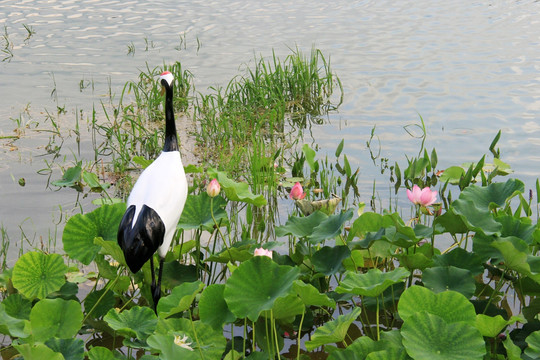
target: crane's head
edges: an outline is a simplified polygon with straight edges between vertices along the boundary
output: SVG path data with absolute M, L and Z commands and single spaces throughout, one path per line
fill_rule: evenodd
M 165 86 L 172 87 L 173 81 L 174 81 L 174 77 L 172 73 L 168 71 L 163 71 L 165 72 L 161 73 L 159 80 L 163 88 L 162 89 L 162 94 L 165 90 Z

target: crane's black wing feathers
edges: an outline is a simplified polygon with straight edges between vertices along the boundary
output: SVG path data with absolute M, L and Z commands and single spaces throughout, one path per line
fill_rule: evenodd
M 131 271 L 135 273 L 151 258 L 163 242 L 165 231 L 165 225 L 156 211 L 144 204 L 139 214 L 133 227 L 132 228 L 133 218 L 136 210 L 135 205 L 131 205 L 126 211 L 120 223 L 117 240 L 119 245 L 123 251 L 126 262 Z

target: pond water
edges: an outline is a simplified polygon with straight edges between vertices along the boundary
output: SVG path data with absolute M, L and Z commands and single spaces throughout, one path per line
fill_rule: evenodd
M 45 122 L 47 111 L 55 113 L 58 105 L 67 111 L 58 118 L 64 132 L 73 129 L 80 111 L 87 120 L 94 104 L 98 110 L 108 93 L 119 94 L 127 81 L 136 79 L 139 70 L 177 61 L 194 74 L 195 90 L 206 93 L 209 86 L 224 85 L 257 56 L 271 56 L 273 49 L 282 60 L 295 47 L 308 54 L 312 46 L 321 50 L 344 85 L 344 101 L 338 112 L 330 115 L 326 124 L 312 128 L 313 140 L 323 152 L 333 153 L 341 139 L 345 139 L 345 151 L 353 167 L 360 167 L 362 198 L 368 203 L 374 178 L 381 198 L 388 198 L 388 173 L 381 175 L 378 167 L 373 165 L 366 143 L 374 126 L 381 145 L 381 157 L 404 164 L 405 155 L 415 156 L 421 141 L 408 135 L 403 126 L 419 123 L 419 114 L 425 120 L 428 136 L 425 145 L 429 152 L 434 146 L 439 156 L 439 168 L 478 160 L 485 153 L 498 130 L 502 130 L 501 140 L 502 160 L 509 163 L 528 188 L 534 188 L 540 165 L 540 1 L 332 1 L 296 1 L 291 3 L 259 1 L 116 1 L 74 0 L 54 1 L 0 0 L 1 59 L 0 70 L 0 136 L 11 136 L 19 118 L 24 123 Z M 48 176 L 37 174 L 51 160 L 44 150 L 49 135 L 33 131 L 31 124 L 22 140 L 0 139 L 0 222 L 11 242 L 25 238 L 35 241 L 60 238 L 64 213 L 81 211 L 74 207 L 74 190 L 53 191 L 47 188 Z M 80 152 L 74 143 L 62 150 L 66 162 L 93 160 L 89 138 L 82 137 Z M 52 178 L 60 178 L 61 172 L 55 167 Z M 26 183 L 24 187 L 18 183 L 23 177 Z

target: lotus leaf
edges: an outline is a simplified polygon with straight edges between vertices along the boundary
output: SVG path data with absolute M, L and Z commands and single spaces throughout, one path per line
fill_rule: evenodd
M 230 310 L 239 318 L 247 317 L 253 321 L 257 320 L 260 313 L 265 310 L 270 310 L 273 306 L 277 298 L 285 296 L 290 293 L 293 282 L 298 276 L 300 272 L 299 268 L 282 265 L 278 265 L 269 258 L 265 256 L 256 256 L 251 259 L 241 264 L 232 274 L 225 284 L 224 297 Z
M 347 271 L 345 277 L 340 283 L 336 290 L 339 293 L 351 293 L 356 295 L 376 297 L 383 293 L 385 289 L 392 285 L 402 281 L 410 275 L 409 271 L 401 267 L 389 272 L 383 272 L 378 269 L 370 269 L 367 273 L 359 274 Z
M 405 320 L 401 330 L 403 344 L 408 353 L 413 359 L 422 360 L 482 360 L 486 352 L 485 345 L 483 338 L 479 331 L 473 326 L 466 322 L 460 321 L 448 323 L 441 317 L 424 311 L 419 311 Z M 417 309 L 422 309 L 421 304 L 419 304 Z
M 155 329 L 157 322 L 156 314 L 148 307 L 143 307 L 135 306 L 130 309 L 120 312 L 116 309 L 111 309 L 104 317 L 104 319 L 111 328 L 120 334 L 127 337 L 135 337 L 140 340 L 145 340 Z
M 76 335 L 81 328 L 83 319 L 83 315 L 81 307 L 77 301 L 71 300 L 64 300 L 59 298 L 57 299 L 47 299 L 41 300 L 35 304 L 30 313 L 30 323 L 35 340 L 40 341 L 45 341 L 54 337 L 62 339 L 70 338 Z
M 71 257 L 87 265 L 92 261 L 102 246 L 94 244 L 94 238 L 99 237 L 106 241 L 116 241 L 117 235 L 118 227 L 126 208 L 125 204 L 121 203 L 112 205 L 104 205 L 89 213 L 85 214 L 78 214 L 71 217 L 66 224 L 62 237 L 65 252 Z
M 65 275 L 67 268 L 62 258 L 59 254 L 45 254 L 41 252 L 33 251 L 25 254 L 19 258 L 14 267 L 12 278 L 13 286 L 21 292 L 25 296 L 30 299 L 38 298 L 42 299 L 53 292 L 59 290 L 65 282 Z
M 338 316 L 335 320 L 327 322 L 322 326 L 317 328 L 313 334 L 310 340 L 305 342 L 306 349 L 309 351 L 317 347 L 328 344 L 342 342 L 346 336 L 350 325 L 360 316 L 361 308 L 355 307 L 350 313 Z

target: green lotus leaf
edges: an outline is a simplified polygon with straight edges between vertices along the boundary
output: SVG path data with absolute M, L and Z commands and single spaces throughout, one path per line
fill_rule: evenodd
M 215 223 L 212 217 L 212 210 L 216 221 L 216 222 L 222 226 L 226 226 L 228 223 L 228 216 L 224 208 L 228 202 L 220 196 L 217 196 L 212 199 L 206 192 L 204 192 L 197 195 L 188 195 L 185 206 L 178 224 L 177 228 L 186 230 L 202 228 L 212 233 L 213 231 Z
M 65 360 L 84 360 L 84 340 L 75 338 L 65 339 L 52 338 L 52 339 L 47 340 L 45 344 L 54 351 L 62 354 Z
M 135 337 L 140 340 L 145 340 L 155 329 L 157 322 L 156 314 L 148 307 L 144 307 L 134 306 L 133 308 L 119 312 L 115 309 L 111 309 L 104 317 L 104 319 L 110 327 L 121 335 L 128 337 Z
M 26 338 L 30 335 L 30 331 L 27 325 L 29 321 L 13 317 L 8 314 L 5 309 L 4 303 L 0 303 L 0 333 L 14 337 Z
M 62 187 L 71 187 L 77 185 L 81 178 L 81 174 L 82 170 L 80 163 L 79 164 L 73 167 L 68 168 L 64 173 L 62 177 L 62 179 L 53 181 L 51 183 L 52 185 Z
M 116 359 L 113 353 L 107 348 L 99 346 L 96 346 L 91 348 L 88 352 L 88 360 L 116 360 Z
M 174 260 L 173 261 L 165 262 L 163 268 L 162 283 L 165 288 L 171 289 L 183 283 L 188 282 L 194 282 L 198 280 L 197 269 L 196 265 L 191 264 L 189 265 L 182 264 L 178 261 Z
M 36 344 L 32 345 L 28 344 L 20 344 L 16 345 L 12 345 L 18 350 L 25 360 L 45 360 L 43 359 L 52 360 L 65 360 L 62 354 L 54 351 L 48 347 L 44 344 Z
M 398 305 L 398 311 L 400 316 L 405 322 L 410 318 L 423 311 L 436 315 L 442 318 L 446 323 L 450 324 L 456 322 L 466 322 L 474 325 L 476 319 L 476 313 L 473 305 L 466 297 L 459 293 L 454 291 L 447 291 L 436 294 L 424 287 L 415 285 L 408 288 L 401 296 Z
M 72 258 L 78 260 L 87 266 L 92 261 L 102 246 L 94 244 L 94 238 L 99 237 L 106 241 L 116 241 L 118 228 L 120 222 L 126 209 L 126 205 L 122 203 L 111 205 L 104 205 L 89 213 L 85 214 L 78 214 L 71 217 L 68 221 L 64 229 L 62 237 L 65 252 Z
M 360 268 L 365 266 L 364 265 L 364 251 L 356 249 L 351 251 L 351 256 L 346 259 L 342 262 L 346 270 L 355 271 Z
M 2 304 L 5 308 L 6 314 L 12 317 L 19 319 L 24 319 L 28 321 L 32 305 L 30 301 L 25 298 L 18 293 L 14 293 L 5 298 Z
M 36 341 L 45 341 L 54 337 L 62 339 L 70 338 L 76 335 L 81 328 L 83 319 L 83 315 L 81 306 L 76 300 L 65 300 L 58 298 L 56 299 L 47 299 L 41 300 L 35 304 L 30 313 L 30 322 L 33 334 Z
M 445 266 L 443 267 L 434 267 L 424 270 L 422 280 L 425 286 L 437 293 L 443 292 L 449 290 L 457 291 L 462 294 L 468 299 L 472 297 L 476 289 L 476 282 L 469 270 L 459 268 L 452 266 Z
M 521 360 L 522 351 L 520 347 L 515 344 L 510 337 L 507 337 L 503 342 L 504 347 L 506 351 L 508 360 Z
M 213 284 L 204 289 L 201 295 L 199 302 L 199 313 L 201 321 L 211 326 L 215 329 L 222 329 L 223 324 L 230 323 L 234 321 L 236 317 L 229 309 L 224 299 L 223 294 L 225 288 L 225 284 Z
M 174 360 L 178 359 L 187 360 L 199 360 L 201 357 L 198 351 L 193 350 L 196 344 L 193 338 L 180 332 L 177 333 L 171 332 L 167 334 L 154 334 L 148 337 L 147 341 L 148 345 L 160 353 L 159 359 L 164 360 Z M 189 346 L 191 350 L 176 344 L 175 339 L 178 341 L 184 339 L 185 346 Z
M 161 352 L 160 359 L 192 359 L 191 356 L 195 355 L 194 359 L 220 359 L 225 349 L 226 344 L 226 340 L 223 334 L 223 329 L 214 329 L 209 325 L 205 324 L 200 321 L 194 321 L 184 318 L 171 318 L 167 319 L 159 318 L 158 325 L 154 334 L 149 337 L 147 341 L 150 346 L 157 351 Z M 179 351 L 180 346 L 174 343 L 175 336 L 179 340 L 186 336 L 186 341 L 191 343 L 190 347 L 195 351 L 185 350 L 189 352 Z M 180 352 L 184 356 L 178 357 L 174 357 Z
M 94 318 L 99 318 L 105 315 L 110 310 L 114 307 L 116 300 L 113 291 L 106 289 L 102 289 L 97 291 L 93 291 L 88 294 L 84 301 L 84 306 L 86 314 L 90 315 Z
M 488 211 L 505 205 L 507 201 L 519 193 L 523 193 L 524 189 L 524 184 L 522 181 L 515 179 L 509 179 L 504 183 L 493 183 L 486 186 L 480 186 L 472 185 L 465 188 L 461 193 L 459 197 L 460 198 L 474 203 L 476 207 Z
M 460 181 L 461 177 L 465 175 L 465 171 L 462 167 L 458 166 L 452 166 L 444 170 L 439 179 L 440 182 L 444 184 L 447 180 L 450 184 L 454 185 L 458 185 Z
M 448 211 L 443 214 L 435 218 L 434 223 L 433 221 L 433 226 L 442 226 L 445 231 L 453 235 L 458 234 L 463 234 L 469 231 L 469 229 L 466 224 L 463 220 L 462 217 L 452 211 Z
M 266 310 L 260 314 L 268 318 L 273 318 L 279 320 L 287 320 L 292 323 L 296 315 L 299 315 L 305 312 L 305 306 L 301 299 L 294 294 L 290 294 L 284 297 L 277 298 L 274 303 L 271 310 Z
M 365 212 L 356 219 L 353 223 L 349 232 L 348 237 L 348 241 L 352 241 L 356 237 L 363 238 L 369 232 L 376 232 L 383 228 L 393 225 L 393 221 L 389 221 L 389 218 L 377 213 L 371 212 Z
M 396 256 L 400 263 L 400 265 L 410 271 L 417 269 L 424 270 L 424 269 L 433 265 L 433 260 L 425 255 L 421 253 L 414 253 L 408 254 L 404 253 L 402 254 L 397 254 Z
M 307 284 L 300 280 L 295 280 L 293 283 L 293 289 L 303 302 L 305 306 L 327 306 L 332 308 L 336 308 L 336 302 L 332 299 L 329 298 L 326 294 L 322 293 L 311 284 Z
M 327 360 L 349 360 L 364 359 L 371 353 L 380 351 L 386 348 L 389 344 L 385 341 L 375 341 L 367 336 L 361 336 L 355 340 L 344 349 L 337 349 L 332 351 L 329 356 Z
M 289 294 L 291 290 L 293 281 L 299 276 L 300 270 L 298 267 L 280 266 L 266 256 L 256 256 L 251 259 L 241 264 L 232 274 L 225 284 L 224 297 L 231 312 L 239 318 L 248 317 L 251 321 L 256 321 L 260 313 L 265 310 L 270 310 L 277 298 L 285 296 Z
M 65 274 L 67 271 L 67 267 L 59 254 L 45 254 L 41 252 L 33 251 L 25 254 L 20 257 L 14 267 L 12 277 L 13 286 L 21 293 L 29 299 L 37 298 L 42 299 L 53 292 L 59 290 L 66 281 Z
M 361 308 L 355 307 L 350 313 L 338 316 L 335 320 L 327 322 L 322 326 L 316 329 L 311 338 L 311 340 L 305 342 L 306 349 L 310 351 L 318 347 L 323 345 L 342 342 L 346 336 L 350 325 L 360 316 Z
M 261 195 L 254 195 L 251 191 L 248 184 L 243 182 L 237 182 L 231 179 L 223 172 L 212 169 L 208 170 L 208 175 L 212 178 L 216 178 L 221 186 L 221 188 L 225 193 L 228 199 L 232 201 L 238 201 L 243 202 L 254 205 L 258 207 L 263 206 L 267 204 L 267 200 Z
M 529 335 L 527 337 L 525 340 L 528 346 L 529 347 L 525 348 L 524 354 L 528 356 L 528 357 L 532 359 L 536 359 L 540 358 L 540 330 L 538 330 L 533 332 Z
M 249 250 L 250 245 L 245 245 L 240 247 L 233 246 L 228 249 L 226 248 L 219 252 L 220 253 L 210 255 L 205 261 L 208 262 L 215 262 L 224 263 L 233 262 L 231 263 L 238 262 L 243 262 L 253 257 L 253 252 Z
M 350 256 L 351 252 L 349 248 L 344 245 L 339 246 L 325 246 L 320 249 L 313 254 L 311 261 L 316 271 L 324 274 L 328 276 L 333 275 L 344 270 L 342 263 L 342 261 Z
M 453 250 L 445 254 L 441 255 L 437 255 L 433 258 L 435 265 L 442 266 L 452 266 L 463 269 L 469 270 L 473 276 L 481 274 L 484 270 L 482 258 L 473 252 L 469 252 L 462 248 L 458 247 Z
M 317 244 L 323 241 L 328 239 L 332 239 L 338 235 L 341 234 L 344 224 L 348 221 L 353 217 L 354 210 L 352 208 L 336 215 L 332 215 L 325 219 L 318 225 L 313 229 L 313 233 L 308 237 L 308 241 L 313 244 Z
M 501 237 L 506 237 L 513 236 L 521 239 L 530 246 L 534 240 L 534 234 L 538 226 L 531 224 L 531 218 L 517 218 L 513 216 L 504 214 L 496 217 L 495 220 L 502 225 L 501 233 Z
M 317 211 L 306 217 L 298 217 L 292 216 L 287 220 L 286 224 L 281 226 L 277 226 L 275 229 L 276 236 L 281 237 L 291 235 L 298 238 L 302 238 L 307 237 L 312 235 L 314 230 L 320 223 L 328 218 L 328 217 L 324 212 Z
M 506 326 L 514 323 L 518 321 L 524 322 L 522 318 L 516 316 L 512 316 L 509 320 L 505 320 L 500 314 L 494 317 L 481 314 L 477 314 L 476 318 L 475 327 L 481 332 L 482 336 L 489 337 L 493 338 L 499 334 Z
M 499 238 L 492 242 L 491 246 L 499 250 L 502 255 L 505 267 L 509 269 L 514 270 L 524 275 L 531 274 L 531 268 L 527 261 L 529 252 L 527 243 L 521 239 L 511 236 L 512 237 Z
M 117 240 L 105 240 L 100 237 L 94 237 L 94 244 L 102 249 L 101 254 L 109 255 L 120 264 L 127 267 L 126 260 L 125 262 L 124 254 L 122 250 L 118 244 Z M 97 255 L 94 259 L 97 259 Z M 115 272 L 115 278 L 116 276 L 116 270 Z
M 465 322 L 460 321 L 451 323 L 447 323 L 443 318 L 425 311 L 421 311 L 406 319 L 401 329 L 402 341 L 407 352 L 413 359 L 424 360 L 482 360 L 486 352 L 485 343 L 483 338 L 479 331 L 473 326 Z
M 204 287 L 204 283 L 198 281 L 186 283 L 176 286 L 169 295 L 160 299 L 157 306 L 157 312 L 160 317 L 167 317 L 187 310 L 191 305 L 196 296 Z
M 460 216 L 463 222 L 467 226 L 469 230 L 481 233 L 487 235 L 499 235 L 502 225 L 494 220 L 489 210 L 481 207 L 473 201 L 460 198 L 452 202 L 452 207 L 450 211 L 453 211 L 456 215 Z
M 341 293 L 349 293 L 357 295 L 375 297 L 381 294 L 390 286 L 402 281 L 410 275 L 409 271 L 401 267 L 399 267 L 394 270 L 389 272 L 383 272 L 378 269 L 370 269 L 367 273 L 359 274 L 352 272 L 346 272 L 345 277 L 336 289 L 336 292 Z

